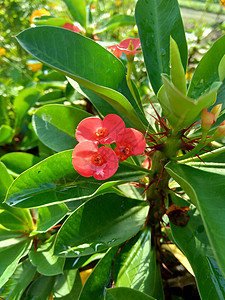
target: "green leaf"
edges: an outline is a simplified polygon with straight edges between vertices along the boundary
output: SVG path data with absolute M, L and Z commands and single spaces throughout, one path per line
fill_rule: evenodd
M 155 297 L 157 299 L 164 299 L 160 272 L 157 266 L 156 260 L 155 253 L 154 249 L 151 249 L 151 233 L 149 228 L 148 227 L 129 241 L 121 250 L 115 259 L 113 271 L 113 278 L 117 287 L 128 287 L 146 293 L 147 295 Z M 161 282 L 161 286 L 157 285 Z
M 221 60 L 218 67 L 219 80 L 222 82 L 225 78 L 225 55 L 224 55 Z
M 171 176 L 176 180 L 188 195 L 190 198 L 191 202 L 195 204 L 199 211 L 210 243 L 219 266 L 225 275 L 225 259 L 224 255 L 225 233 L 225 226 L 224 211 L 223 207 L 224 203 L 225 183 L 225 176 L 207 171 L 199 170 L 195 168 L 181 164 L 170 163 L 166 165 L 166 169 Z
M 156 299 L 145 294 L 139 291 L 134 290 L 130 288 L 123 287 L 119 287 L 117 288 L 113 288 L 109 289 L 106 291 L 105 300 L 125 300 L 123 299 L 130 300 L 156 300 Z
M 87 280 L 82 290 L 80 295 L 79 300 L 96 299 L 103 300 L 106 286 L 109 284 L 110 280 L 111 271 L 113 258 L 114 258 L 118 249 L 118 247 L 113 247 L 115 248 L 110 248 L 103 258 L 101 259 L 95 267 L 91 274 L 89 275 Z
M 4 299 L 11 300 L 20 300 L 23 293 L 32 280 L 36 272 L 36 268 L 28 261 L 30 260 L 25 260 L 17 266 L 16 270 L 7 282 L 0 290 L 0 294 Z
M 207 91 L 210 86 L 211 86 L 213 82 L 218 81 L 219 81 L 218 67 L 225 53 L 225 36 L 222 36 L 221 38 L 217 40 L 204 56 L 203 56 L 196 69 L 193 75 L 188 91 L 188 96 L 192 98 L 197 98 Z
M 5 166 L 1 161 L 0 164 L 0 202 L 1 204 L 4 200 L 8 189 L 12 182 L 13 182 L 13 178 L 9 174 Z
M 4 203 L 0 204 L 0 229 L 2 225 L 5 229 L 12 231 L 19 232 L 24 232 L 29 233 L 33 230 L 34 226 L 32 218 L 29 210 L 12 207 L 9 206 Z
M 20 259 L 25 256 L 28 252 L 32 242 L 26 238 L 20 238 L 21 234 L 21 233 L 14 234 L 14 238 L 10 238 L 2 240 L 5 236 L 4 235 L 5 232 L 7 235 L 7 231 L 0 231 L 1 238 L 0 245 L 0 262 L 1 260 L 0 269 L 0 288 L 7 282 L 10 277 L 14 272 L 17 266 Z
M 10 143 L 12 140 L 12 138 L 14 134 L 13 130 L 10 126 L 6 125 L 2 125 L 1 127 L 0 125 L 0 145 L 5 145 L 3 144 Z
M 53 294 L 54 300 L 74 300 L 79 298 L 80 292 L 82 288 L 82 284 L 79 273 L 77 270 L 64 270 L 63 274 L 57 276 L 53 290 Z
M 104 26 L 97 29 L 93 32 L 96 34 L 102 33 L 106 31 L 121 27 L 122 26 L 135 25 L 135 21 L 134 16 L 126 15 L 119 14 L 121 15 L 116 15 L 111 17 L 110 19 Z
M 85 199 L 86 200 L 96 195 L 111 191 L 111 187 L 130 181 L 138 180 L 146 175 L 147 170 L 139 167 L 140 171 L 134 169 L 138 168 L 130 164 L 130 166 L 125 166 L 121 165 L 115 175 L 111 177 L 111 181 L 102 181 L 91 178 L 83 177 L 75 171 L 72 165 L 72 150 L 68 150 L 51 156 L 32 167 L 20 175 L 12 184 L 8 191 L 6 199 L 7 204 L 23 208 L 28 208 L 51 204 L 59 203 L 65 201 L 69 201 Z
M 29 88 L 22 90 L 14 100 L 14 108 L 16 116 L 15 125 L 16 131 L 18 132 L 22 125 L 28 111 L 37 101 L 40 95 L 39 91 L 35 88 Z
M 25 300 L 29 300 L 33 299 L 38 300 L 49 300 L 50 294 L 51 296 L 52 291 L 55 281 L 55 277 L 51 276 L 41 276 L 34 281 L 29 288 L 24 299 Z
M 8 114 L 8 99 L 2 95 L 0 95 L 0 126 L 4 124 L 5 125 L 10 125 L 10 122 Z
M 138 0 L 136 7 L 135 15 L 143 52 L 145 62 L 150 81 L 156 95 L 162 84 L 161 73 L 165 73 L 170 74 L 169 64 L 170 58 L 170 35 L 175 40 L 178 46 L 184 70 L 186 70 L 187 60 L 187 45 L 183 25 L 177 0 Z
M 142 122 L 147 126 L 147 121 L 128 88 L 126 81 L 126 77 L 124 65 L 110 52 L 92 40 L 74 32 L 62 28 L 47 26 L 40 26 L 42 27 L 31 28 L 24 31 L 17 36 L 18 41 L 25 50 L 45 64 L 61 72 L 76 81 L 96 94 L 109 103 L 125 116 L 137 127 L 144 130 L 144 126 Z M 57 41 L 55 38 L 57 35 Z
M 18 175 L 34 165 L 41 161 L 42 160 L 38 157 L 32 154 L 23 152 L 11 152 L 2 156 L 0 159 L 4 164 L 7 168 L 10 174 L 11 174 L 14 176 L 18 176 Z
M 86 1 L 84 0 L 63 0 L 67 6 L 70 13 L 76 22 L 78 22 L 86 29 L 87 16 L 86 15 Z
M 49 276 L 60 274 L 62 274 L 65 261 L 65 258 L 58 257 L 53 254 L 54 252 L 53 246 L 55 239 L 56 235 L 52 235 L 49 239 L 39 246 L 37 250 L 31 250 L 29 253 L 29 258 L 32 264 L 36 267 L 38 272 L 44 275 Z
M 158 96 L 159 101 L 162 107 L 163 111 L 165 115 L 172 127 L 174 127 L 177 131 L 187 127 L 197 120 L 201 113 L 201 112 L 204 107 L 208 108 L 210 106 L 215 102 L 217 90 L 218 90 L 221 84 L 218 82 L 214 84 L 211 90 L 201 96 L 197 99 L 192 99 L 187 96 L 183 94 L 164 76 L 162 76 L 164 85 L 162 87 L 159 91 Z
M 171 76 L 171 80 L 176 88 L 182 93 L 183 93 L 185 96 L 187 92 L 187 88 L 185 74 L 181 59 L 178 47 L 176 43 L 172 37 L 170 37 L 170 63 L 171 67 L 170 72 Z
M 183 227 L 174 225 L 171 221 L 170 226 L 172 232 L 173 238 L 177 245 L 182 251 L 187 258 L 191 265 L 194 272 L 197 283 L 198 288 L 201 298 L 205 300 L 209 300 L 213 299 L 218 300 L 225 298 L 225 280 L 216 262 L 203 225 L 201 217 L 198 210 L 193 206 L 174 194 L 171 194 L 172 202 L 179 206 L 190 206 L 190 211 L 188 212 L 190 219 L 186 226 Z
M 57 224 L 60 220 L 64 218 L 68 212 L 68 210 L 65 204 L 57 204 L 55 205 L 54 205 L 43 207 L 38 208 L 38 216 L 36 225 L 35 232 L 45 232 L 47 231 Z
M 36 25 L 48 25 L 61 27 L 66 23 L 68 23 L 73 24 L 73 23 L 70 19 L 66 18 L 61 18 L 49 16 L 43 16 L 39 18 L 34 18 L 33 23 Z
M 46 105 L 38 109 L 33 116 L 33 121 L 32 121 L 34 129 L 38 137 L 45 145 L 54 150 L 58 152 L 74 148 L 77 143 L 75 136 L 75 130 L 80 121 L 87 117 L 91 117 L 92 115 L 82 110 L 62 105 L 52 104 L 50 105 Z
M 147 202 L 143 201 L 121 197 L 115 194 L 104 194 L 88 201 L 78 208 L 66 221 L 59 231 L 55 246 L 55 254 L 61 256 L 72 257 L 88 255 L 120 244 L 130 238 L 139 231 L 141 227 L 144 223 L 149 209 Z

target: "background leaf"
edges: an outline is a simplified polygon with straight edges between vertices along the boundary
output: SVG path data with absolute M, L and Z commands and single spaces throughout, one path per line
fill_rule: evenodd
M 136 7 L 135 14 L 145 62 L 149 78 L 155 94 L 157 93 L 162 84 L 161 73 L 165 73 L 170 74 L 169 64 L 170 56 L 170 35 L 174 39 L 178 46 L 184 69 L 186 71 L 187 61 L 187 45 L 183 25 L 177 0 L 138 0 Z
M 186 226 L 183 227 L 174 225 L 171 221 L 170 226 L 174 240 L 178 246 L 183 252 L 187 258 L 191 265 L 194 272 L 198 287 L 199 292 L 202 299 L 206 300 L 215 299 L 215 300 L 225 298 L 225 280 L 214 257 L 213 252 L 208 240 L 201 217 L 198 210 L 195 207 L 174 194 L 171 194 L 172 202 L 179 206 L 190 206 L 190 211 L 188 213 L 190 217 L 189 221 Z
M 0 203 L 4 201 L 7 191 L 10 185 L 13 181 L 13 178 L 9 174 L 5 166 L 1 161 L 0 163 Z
M 74 21 L 79 22 L 85 29 L 86 27 L 87 18 L 86 13 L 86 1 L 84 0 L 63 0 L 67 6 L 68 8 L 70 13 L 74 19 Z
M 91 117 L 92 115 L 82 110 L 62 105 L 53 104 L 51 105 L 46 105 L 38 109 L 33 116 L 33 126 L 36 133 L 38 137 L 45 145 L 54 150 L 58 152 L 74 148 L 77 143 L 75 136 L 75 131 L 77 126 L 83 118 Z
M 166 167 L 166 169 L 171 176 L 177 181 L 188 195 L 199 211 L 210 243 L 219 266 L 225 275 L 225 262 L 224 251 L 225 235 L 224 204 L 225 182 L 225 176 L 211 172 L 197 169 L 186 165 L 173 163 L 171 162 Z
M 119 288 L 115 288 L 109 289 L 106 291 L 105 300 L 125 300 L 123 299 L 130 300 L 156 300 L 156 299 L 145 294 L 141 292 L 134 290 L 130 288 L 122 287 L 117 287 Z

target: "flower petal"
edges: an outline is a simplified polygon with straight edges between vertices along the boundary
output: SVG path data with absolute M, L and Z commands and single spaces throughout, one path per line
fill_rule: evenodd
M 100 142 L 105 145 L 106 144 L 110 144 L 116 141 L 119 134 L 123 134 L 125 130 L 125 124 L 124 122 L 118 115 L 114 114 L 108 114 L 103 120 L 103 128 L 109 129 L 108 130 L 109 133 L 108 136 L 102 139 L 100 139 Z
M 132 128 L 126 128 L 124 134 L 120 134 L 117 139 L 116 143 L 119 147 L 120 144 L 125 144 L 125 143 L 129 146 L 131 151 L 131 155 L 138 155 L 143 153 L 145 149 L 146 145 L 146 143 L 144 137 L 142 133 Z
M 114 151 L 110 148 L 105 147 L 101 147 L 98 149 L 98 153 L 100 153 L 105 159 L 106 163 L 101 166 L 94 166 L 94 170 L 93 175 L 95 179 L 102 180 L 108 179 L 110 177 L 117 171 L 118 167 L 118 160 L 116 155 Z
M 72 163 L 75 170 L 81 175 L 85 177 L 89 177 L 93 176 L 94 171 L 93 168 L 91 161 L 92 155 L 98 151 L 98 147 L 97 146 L 94 142 L 89 141 L 85 141 L 76 145 L 73 151 L 72 158 Z
M 76 131 L 75 136 L 78 142 L 88 141 L 92 141 L 96 143 L 97 144 L 100 142 L 96 140 L 96 136 L 95 134 L 97 130 L 103 127 L 103 124 L 101 119 L 97 117 L 90 117 L 83 120 L 79 123 L 77 128 Z

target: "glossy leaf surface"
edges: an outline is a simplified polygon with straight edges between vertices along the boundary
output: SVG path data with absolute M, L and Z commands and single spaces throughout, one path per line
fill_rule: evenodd
M 137 233 L 144 223 L 149 208 L 147 202 L 121 197 L 115 194 L 104 194 L 88 201 L 78 208 L 67 220 L 61 228 L 58 234 L 55 246 L 55 254 L 57 255 L 71 257 L 81 256 L 91 254 L 120 244 L 130 238 Z
M 111 177 L 111 181 L 102 181 L 84 177 L 78 174 L 74 169 L 72 165 L 72 150 L 62 152 L 58 153 L 46 159 L 32 167 L 22 174 L 14 181 L 9 190 L 7 196 L 6 203 L 12 205 L 23 208 L 34 207 L 49 204 L 53 204 L 65 201 L 69 201 L 87 199 L 95 195 L 100 194 L 109 190 L 111 191 L 111 187 L 131 180 L 136 180 L 146 175 L 145 169 L 134 171 L 136 167 L 131 165 L 130 167 L 121 165 L 115 175 Z
M 96 299 L 102 300 L 104 299 L 105 289 L 106 287 L 109 283 L 111 278 L 110 277 L 112 265 L 113 258 L 114 258 L 118 249 L 119 248 L 116 247 L 109 249 L 103 258 L 97 264 L 85 283 L 80 295 L 79 300 Z
M 222 36 L 221 38 L 217 40 L 209 50 L 203 57 L 199 63 L 195 71 L 190 84 L 188 91 L 188 96 L 196 99 L 197 98 L 205 92 L 211 86 L 213 82 L 218 81 L 219 81 L 218 67 L 221 60 L 225 53 L 225 36 Z
M 66 259 L 53 255 L 54 250 L 53 248 L 53 244 L 55 239 L 55 235 L 53 235 L 46 241 L 41 245 L 40 246 L 39 245 L 37 250 L 31 250 L 29 253 L 29 258 L 32 264 L 36 267 L 37 267 L 37 271 L 41 274 L 48 276 L 51 276 L 64 273 L 63 272 L 63 267 Z
M 217 261 L 223 273 L 225 274 L 225 259 L 224 255 L 225 233 L 224 205 L 225 183 L 225 175 L 216 174 L 212 172 L 200 170 L 182 164 L 170 163 L 166 167 L 166 169 L 171 176 L 177 181 L 188 195 L 191 201 L 195 204 L 199 211 L 210 243 Z
M 53 291 L 53 296 L 55 300 L 74 300 L 79 298 L 80 292 L 82 288 L 82 283 L 80 278 L 79 271 L 75 270 L 64 270 L 63 274 L 57 276 L 54 286 Z
M 130 288 L 122 287 L 117 287 L 119 288 L 115 288 L 109 289 L 106 291 L 105 300 L 125 300 L 123 299 L 130 300 L 156 300 L 156 299 L 143 293 L 139 291 L 134 290 Z
M 28 290 L 24 299 L 25 300 L 35 299 L 36 300 L 49 300 L 50 296 L 52 292 L 53 286 L 55 282 L 55 277 L 51 276 L 42 276 L 33 281 Z
M 36 225 L 35 232 L 45 232 L 52 228 L 55 225 L 64 217 L 65 217 L 68 212 L 68 209 L 65 204 L 61 203 L 63 204 L 59 204 L 48 206 L 46 206 L 38 208 L 38 216 Z
M 33 116 L 33 123 L 34 129 L 38 137 L 45 145 L 54 150 L 58 152 L 74 148 L 77 143 L 75 136 L 75 129 L 82 119 L 93 116 L 92 115 L 82 110 L 62 105 L 56 105 L 46 105 L 37 110 Z
M 10 185 L 13 181 L 13 178 L 9 174 L 5 166 L 1 161 L 0 163 L 0 203 L 4 201 L 7 191 Z
M 142 129 L 144 128 L 142 122 L 146 122 L 146 120 L 136 103 L 130 92 L 126 83 L 125 73 L 125 69 L 122 63 L 114 55 L 92 40 L 74 32 L 61 28 L 46 26 L 41 27 L 31 28 L 24 31 L 17 36 L 17 39 L 23 48 L 32 55 L 47 65 L 61 72 L 95 93 L 100 96 L 128 118 L 136 126 Z M 57 36 L 57 41 L 54 37 Z M 138 118 L 141 117 L 142 121 Z
M 18 175 L 34 165 L 39 162 L 40 162 L 41 159 L 38 157 L 32 154 L 23 152 L 11 152 L 4 155 L 0 158 L 1 160 L 5 165 L 10 173 L 11 174 L 14 176 L 18 176 Z
M 135 15 L 140 38 L 147 71 L 155 94 L 157 93 L 162 84 L 161 73 L 165 73 L 170 74 L 169 66 L 170 54 L 170 35 L 175 40 L 178 46 L 184 70 L 186 70 L 187 60 L 187 45 L 183 25 L 177 0 L 138 0 L 136 7 Z
M 116 287 L 128 287 L 142 292 L 157 299 L 164 299 L 163 291 L 162 286 L 158 285 L 161 281 L 161 276 L 157 267 L 154 249 L 151 249 L 151 234 L 150 229 L 145 229 L 140 233 L 130 240 L 121 250 L 115 259 L 113 271 L 114 272 L 113 276 L 115 283 Z
M 25 290 L 32 280 L 36 272 L 36 268 L 28 261 L 30 260 L 25 260 L 17 266 L 16 270 L 7 282 L 0 290 L 0 294 L 4 299 L 11 300 L 19 300 Z
M 189 221 L 186 226 L 183 227 L 177 226 L 170 222 L 171 231 L 172 231 L 173 238 L 178 246 L 183 252 L 187 258 L 191 265 L 194 272 L 200 294 L 202 299 L 206 300 L 215 299 L 215 300 L 225 298 L 225 280 L 223 275 L 220 270 L 216 261 L 215 260 L 212 249 L 208 240 L 201 217 L 198 210 L 194 206 L 189 204 L 181 198 L 173 194 L 172 195 L 172 200 L 176 205 L 183 206 L 189 206 L 191 210 L 188 213 L 190 217 Z

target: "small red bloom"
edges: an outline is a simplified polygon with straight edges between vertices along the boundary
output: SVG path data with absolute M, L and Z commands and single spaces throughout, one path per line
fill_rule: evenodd
M 116 153 L 119 160 L 122 161 L 126 160 L 129 156 L 134 155 L 138 155 L 144 152 L 146 144 L 142 133 L 132 128 L 126 128 L 124 133 L 119 135 L 116 141 L 117 146 L 115 149 L 115 153 Z
M 141 47 L 140 40 L 141 39 L 134 39 L 130 38 L 132 39 L 127 39 L 123 41 L 118 45 L 118 49 L 122 51 L 127 57 L 131 57 L 135 55 L 135 54 L 143 51 L 139 50 L 136 49 L 139 49 Z
M 120 58 L 121 54 L 122 56 L 122 52 L 118 47 L 118 45 L 114 45 L 107 47 L 107 51 L 108 50 L 114 54 L 117 58 Z
M 76 26 L 70 23 L 66 23 L 61 27 L 72 31 L 79 33 L 81 30 Z
M 78 142 L 89 141 L 95 142 L 97 144 L 101 143 L 102 144 L 107 145 L 105 144 L 110 144 L 116 141 L 118 135 L 124 132 L 125 128 L 125 124 L 123 120 L 118 116 L 114 114 L 108 114 L 102 121 L 100 118 L 96 117 L 90 117 L 83 120 L 79 123 L 77 128 L 76 131 L 75 136 Z
M 89 141 L 85 141 L 76 145 L 73 151 L 72 160 L 73 166 L 76 171 L 81 175 L 85 177 L 89 177 L 93 176 L 95 179 L 102 180 L 108 179 L 110 177 L 117 171 L 118 167 L 118 161 L 117 157 L 115 153 L 111 148 L 103 147 L 98 148 L 95 142 Z

